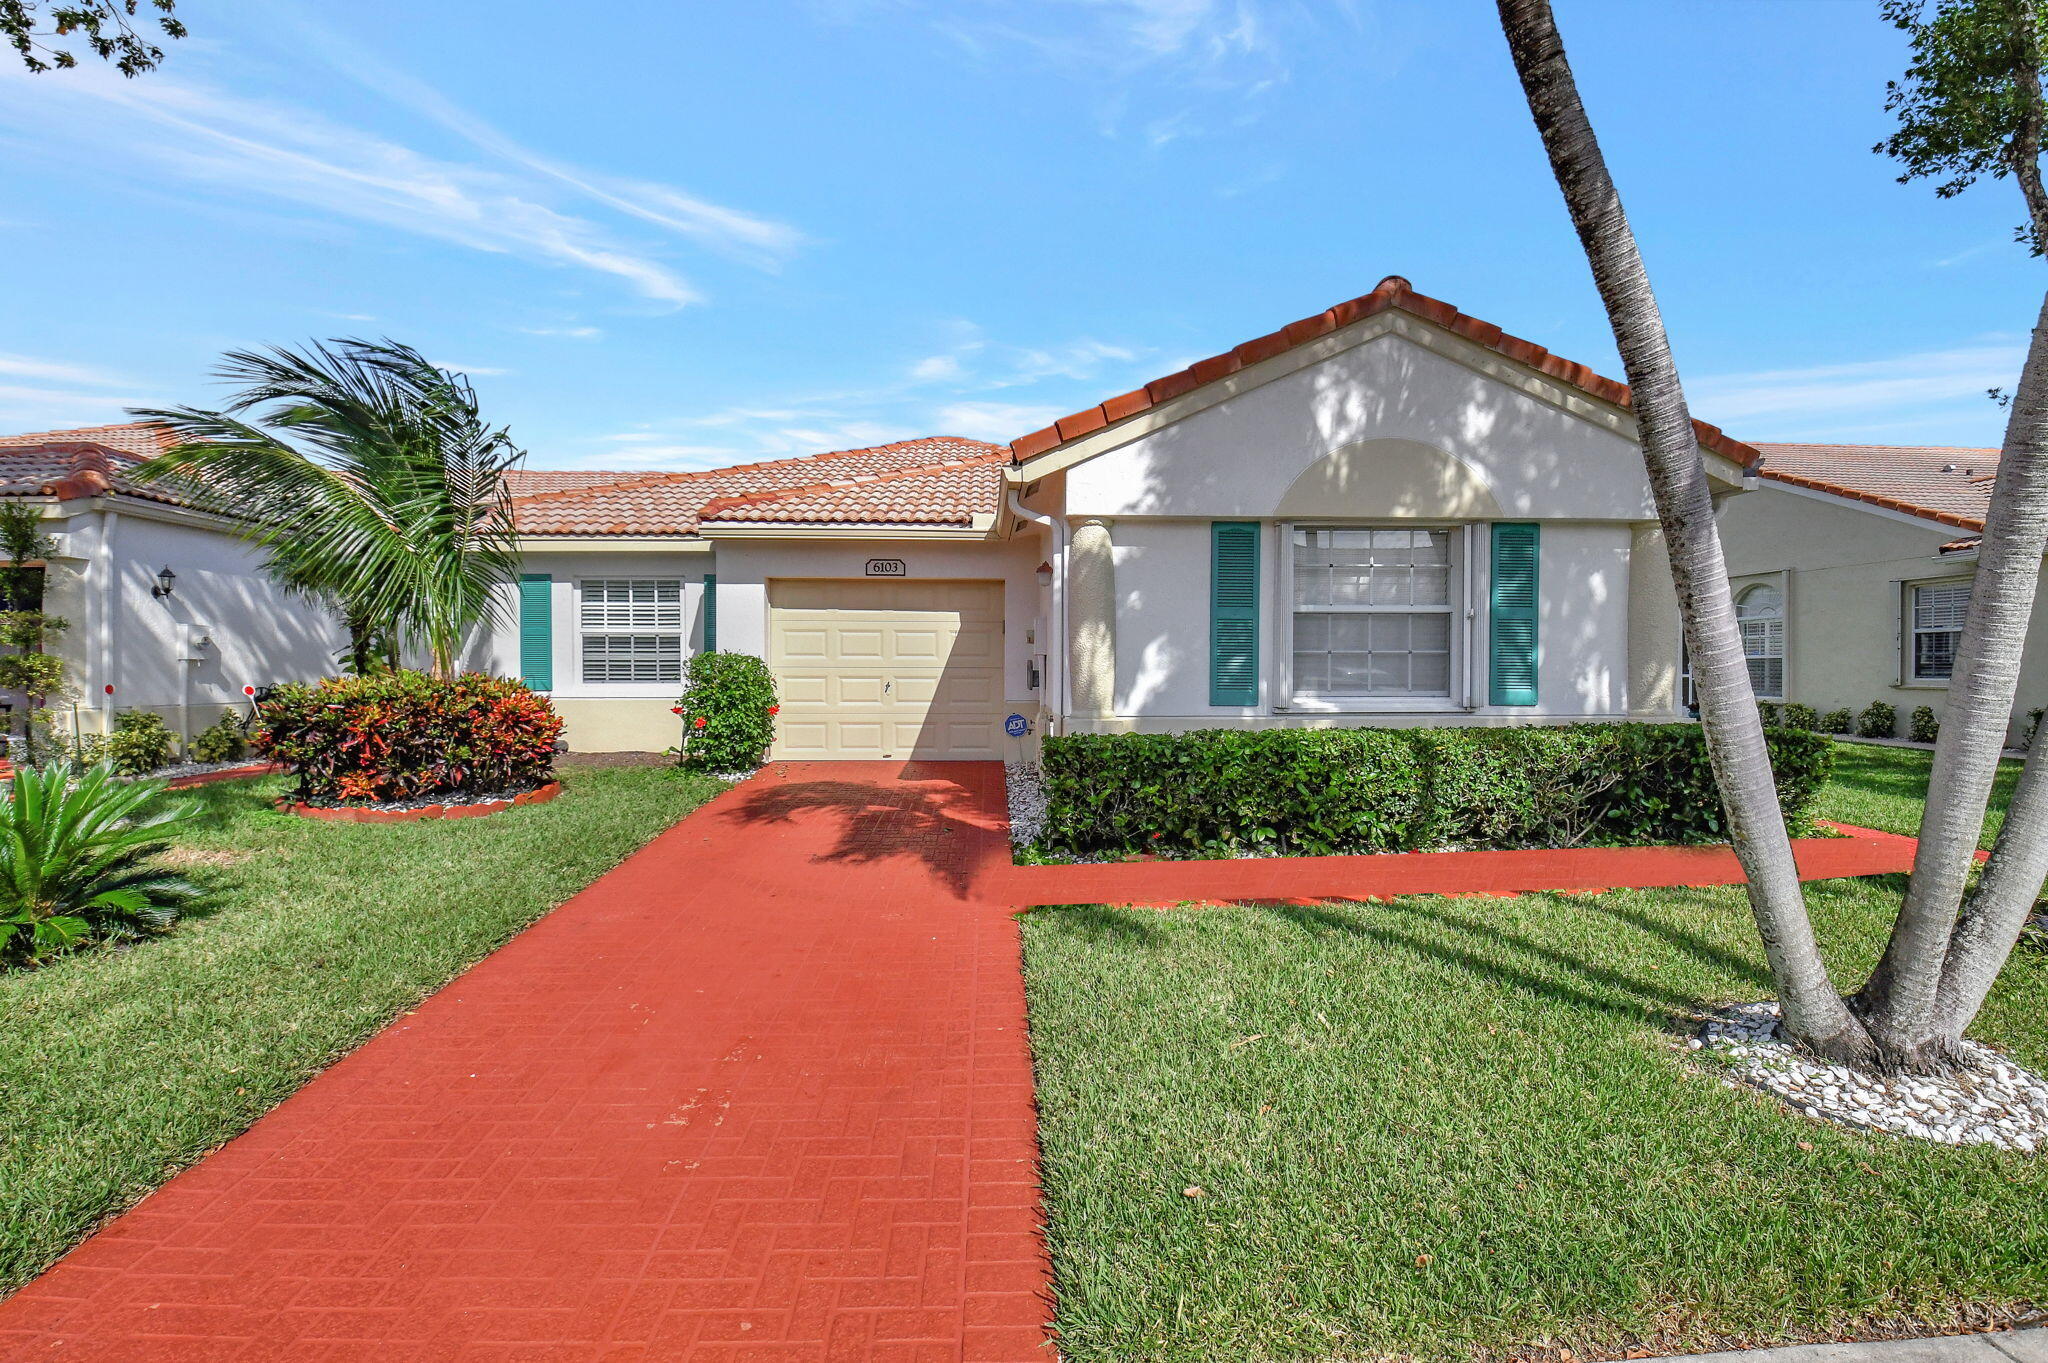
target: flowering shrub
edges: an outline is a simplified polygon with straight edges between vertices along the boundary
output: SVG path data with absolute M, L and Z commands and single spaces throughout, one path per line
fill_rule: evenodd
M 779 710 L 773 677 L 764 661 L 752 655 L 725 652 L 700 654 L 690 661 L 685 677 L 686 691 L 674 709 L 683 721 L 682 764 L 710 772 L 740 772 L 761 765 L 773 740 L 774 717 Z
M 518 681 L 471 673 L 447 681 L 413 671 L 392 671 L 277 687 L 261 707 L 252 743 L 261 755 L 289 766 L 298 775 L 298 798 L 318 802 L 386 802 L 447 793 L 475 793 L 534 786 L 549 780 L 562 722 L 545 699 Z

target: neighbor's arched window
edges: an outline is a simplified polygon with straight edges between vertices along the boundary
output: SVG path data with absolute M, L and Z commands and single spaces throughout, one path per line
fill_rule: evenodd
M 1753 689 L 1758 697 L 1776 700 L 1783 698 L 1785 669 L 1785 623 L 1783 594 L 1777 586 L 1758 583 L 1741 592 L 1736 601 L 1736 610 L 1741 638 Z

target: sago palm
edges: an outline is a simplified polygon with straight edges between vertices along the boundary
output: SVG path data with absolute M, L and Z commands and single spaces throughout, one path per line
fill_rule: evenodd
M 117 939 L 168 926 L 196 891 L 191 884 L 151 860 L 192 817 L 193 806 L 182 804 L 148 808 L 164 790 L 162 782 L 117 780 L 107 766 L 95 766 L 78 773 L 66 762 L 20 772 L 13 778 L 11 796 L 0 804 L 0 956 L 39 960 L 89 937 Z
M 451 676 L 466 633 L 503 609 L 499 587 L 516 575 L 518 555 L 504 473 L 524 456 L 504 429 L 485 425 L 469 382 L 397 343 L 339 340 L 296 351 L 281 347 L 228 353 L 215 373 L 240 389 L 225 409 L 137 409 L 132 414 L 169 427 L 177 442 L 137 471 L 144 479 L 187 480 L 239 518 L 248 537 L 268 549 L 270 574 L 290 589 L 332 602 L 348 629 L 354 670 L 392 659 L 401 644 L 425 648 L 437 673 Z

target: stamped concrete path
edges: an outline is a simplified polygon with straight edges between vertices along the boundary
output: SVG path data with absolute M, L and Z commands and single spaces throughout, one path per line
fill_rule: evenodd
M 0 1308 L 0 1358 L 323 1363 L 700 1360 L 1046 1360 L 1046 1268 L 1037 1228 L 1034 1116 L 1016 921 L 966 895 L 983 868 L 1008 861 L 999 764 L 782 767 L 720 796 L 319 1077 L 240 1136 L 113 1223 Z
M 0 1307 L 0 1358 L 322 1363 L 708 1360 L 1049 1360 L 1047 1270 L 1038 1225 L 1034 1112 L 1015 906 L 1043 903 L 1476 892 L 1730 883 L 1742 874 L 1726 848 L 1426 854 L 1224 862 L 1019 867 L 1010 863 L 1000 764 L 779 764 L 705 806 L 302 1089 L 242 1136 L 169 1183 Z M 1907 866 L 1913 841 L 1860 832 L 1800 846 L 1807 876 L 1874 874 Z

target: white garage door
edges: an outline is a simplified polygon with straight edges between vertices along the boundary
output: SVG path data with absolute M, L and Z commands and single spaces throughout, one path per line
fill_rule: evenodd
M 773 757 L 783 759 L 997 759 L 1002 718 L 1002 591 L 1000 582 L 771 581 L 769 585 L 770 661 L 782 698 Z

